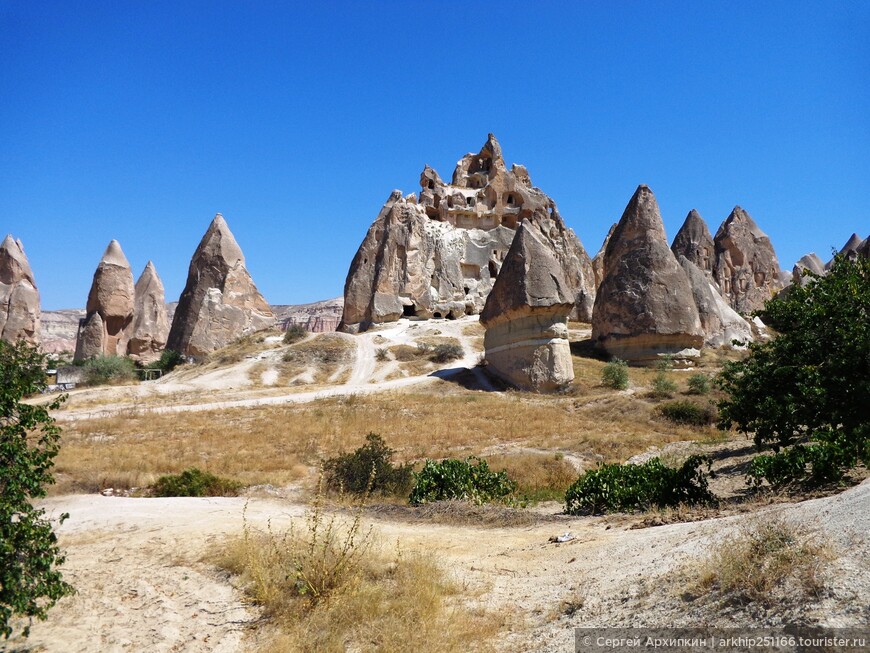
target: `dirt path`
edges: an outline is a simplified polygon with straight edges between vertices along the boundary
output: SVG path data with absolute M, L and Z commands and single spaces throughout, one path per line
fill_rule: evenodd
M 77 495 L 54 498 L 43 503 L 52 513 L 69 512 L 71 517 L 59 530 L 62 544 L 68 552 L 67 576 L 79 589 L 79 595 L 61 601 L 45 624 L 36 624 L 30 643 L 58 653 L 94 651 L 244 651 L 241 633 L 257 616 L 222 574 L 198 559 L 243 529 L 242 513 L 247 503 L 247 523 L 264 528 L 268 522 L 278 532 L 304 513 L 301 504 L 269 499 L 138 499 Z M 444 569 L 491 609 L 504 614 L 514 627 L 504 634 L 497 650 L 572 652 L 574 626 L 640 622 L 670 624 L 681 617 L 654 603 L 641 614 L 632 599 L 674 568 L 705 555 L 740 523 L 756 516 L 747 515 L 638 530 L 627 530 L 627 523 L 599 518 L 572 518 L 521 528 L 481 528 L 374 520 L 371 525 L 385 548 L 400 543 L 403 550 L 425 549 L 437 557 Z M 829 625 L 865 625 L 870 615 L 854 609 L 855 601 L 870 590 L 870 480 L 837 496 L 763 509 L 822 530 L 838 550 L 837 564 L 845 572 L 838 588 L 841 598 L 825 608 Z M 563 544 L 548 543 L 548 537 L 568 531 L 574 538 Z M 570 617 L 564 606 L 574 603 L 584 606 L 582 616 Z

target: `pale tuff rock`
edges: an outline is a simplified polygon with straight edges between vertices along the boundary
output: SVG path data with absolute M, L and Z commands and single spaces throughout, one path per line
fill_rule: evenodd
M 596 255 L 592 260 L 592 265 L 596 289 L 599 287 L 604 277 L 604 258 L 607 246 L 617 226 L 615 222 L 610 228 L 606 236 L 600 249 Z
M 682 360 L 697 356 L 705 335 L 699 317 L 689 280 L 668 246 L 658 206 L 652 191 L 646 185 L 640 185 L 631 199 L 608 244 L 605 255 L 605 275 L 596 297 L 592 323 L 592 340 L 612 356 L 637 364 L 652 364 L 665 354 Z
M 741 207 L 737 206 L 719 228 L 714 239 L 716 255 L 713 271 L 714 276 L 723 296 L 734 309 L 744 315 L 763 308 L 765 302 L 782 289 L 781 271 L 770 239 Z
M 335 332 L 340 322 L 344 303 L 343 297 L 299 305 L 291 305 L 271 306 L 281 328 L 285 331 L 292 326 L 300 327 L 306 331 L 314 333 L 329 332 Z
M 167 341 L 167 348 L 194 358 L 201 358 L 242 336 L 275 325 L 275 318 L 271 309 L 257 289 L 245 266 L 244 256 L 222 215 L 217 213 L 191 259 L 187 282 L 178 304 Z
M 128 347 L 128 353 L 133 358 L 148 364 L 158 359 L 165 346 L 169 330 L 169 324 L 166 310 L 164 286 L 153 264 L 150 260 L 135 285 L 135 300 L 134 317 Z
M 694 300 L 704 332 L 704 345 L 711 347 L 731 346 L 734 340 L 744 343 L 752 342 L 752 326 L 727 304 L 716 288 L 702 270 L 684 256 L 679 254 L 678 261 L 685 272 L 690 283 Z
M 126 355 L 134 309 L 134 290 L 133 277 L 130 265 L 117 240 L 112 240 L 105 251 L 95 272 L 86 307 L 86 317 L 81 321 L 76 345 L 75 360 L 79 361 L 102 355 Z
M 40 298 L 29 263 L 21 242 L 7 235 L 0 246 L 0 339 L 12 343 L 22 340 L 30 344 L 39 343 L 40 327 Z
M 812 278 L 803 276 L 803 271 L 807 270 L 820 276 L 825 274 L 826 270 L 824 262 L 814 253 L 810 253 L 799 259 L 793 268 L 792 272 L 791 283 L 803 286 L 807 284 Z
M 696 210 L 692 208 L 673 241 L 671 248 L 677 258 L 683 256 L 705 274 L 712 281 L 715 256 L 715 248 L 714 241 L 706 223 Z
M 486 329 L 484 344 L 488 370 L 519 388 L 541 392 L 551 392 L 562 388 L 573 380 L 574 376 L 568 337 L 567 320 L 575 305 L 571 289 L 564 277 L 561 265 L 541 232 L 528 221 L 523 221 L 518 229 L 481 314 L 480 321 Z
M 422 318 L 455 317 L 481 312 L 520 222 L 526 218 L 537 226 L 559 262 L 574 302 L 573 318 L 589 321 L 596 288 L 590 260 L 574 232 L 566 227 L 552 199 L 532 185 L 527 171 L 517 164 L 507 169 L 497 140 L 491 135 L 479 153 L 466 155 L 458 162 L 451 183 L 447 185 L 429 165 L 421 173 L 419 198 L 394 191 L 369 229 L 350 266 L 345 286 L 341 330 L 356 331 L 375 323 L 394 321 L 403 316 Z
M 838 253 L 848 258 L 853 258 L 858 254 L 867 251 L 867 244 L 854 232 Z M 834 260 L 833 257 L 825 266 L 825 270 L 829 270 L 833 264 Z

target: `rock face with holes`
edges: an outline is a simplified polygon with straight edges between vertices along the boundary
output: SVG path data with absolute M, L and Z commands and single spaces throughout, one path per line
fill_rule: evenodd
M 79 361 L 102 355 L 126 356 L 135 303 L 133 277 L 130 265 L 117 240 L 112 240 L 105 251 L 95 272 L 86 307 L 86 315 L 80 323 L 76 345 L 75 360 Z
M 150 260 L 134 287 L 135 300 L 134 315 L 128 347 L 128 353 L 131 357 L 144 363 L 150 363 L 160 358 L 160 353 L 165 347 L 169 330 L 165 300 L 165 291 L 161 280 Z
M 573 380 L 574 376 L 568 337 L 567 319 L 576 305 L 560 264 L 540 230 L 529 221 L 523 221 L 517 230 L 502 267 L 480 315 L 480 322 L 486 329 L 484 343 L 488 370 L 519 388 L 541 392 L 552 392 L 563 388 Z
M 596 298 L 592 323 L 592 341 L 612 356 L 640 365 L 653 364 L 663 356 L 672 356 L 677 364 L 688 364 L 698 355 L 705 336 L 700 320 L 689 280 L 668 245 L 659 209 L 652 191 L 646 185 L 640 185 L 630 201 L 607 246 L 604 264 L 605 274 Z
M 715 247 L 715 258 L 713 274 L 723 296 L 732 308 L 744 315 L 763 308 L 764 303 L 783 288 L 779 264 L 770 240 L 746 211 L 737 205 L 719 228 L 714 239 Z
M 40 298 L 30 266 L 21 242 L 8 234 L 0 245 L 0 339 L 12 343 L 22 340 L 30 344 L 38 344 L 40 329 Z
M 704 334 L 704 345 L 710 347 L 732 346 L 733 341 L 747 343 L 753 341 L 752 326 L 728 305 L 708 276 L 699 267 L 682 255 L 678 255 L 678 261 L 686 274 L 691 286 L 692 293 Z
M 245 258 L 222 215 L 217 213 L 191 259 L 187 281 L 175 312 L 167 342 L 167 348 L 198 360 L 240 337 L 256 331 L 274 326 L 276 321 L 271 309 L 257 289 L 245 266 Z
M 715 246 L 713 238 L 706 223 L 696 209 L 692 209 L 689 213 L 673 241 L 671 248 L 677 258 L 683 256 L 705 274 L 709 279 L 713 280 L 713 270 L 715 259 Z
M 401 192 L 394 190 L 366 235 L 351 264 L 345 284 L 343 316 L 340 329 L 354 333 L 376 323 L 394 321 L 403 316 L 422 318 L 444 317 L 451 318 L 480 313 L 498 275 L 518 224 L 525 219 L 536 225 L 558 261 L 574 303 L 571 317 L 589 322 L 596 289 L 590 259 L 574 232 L 566 227 L 553 200 L 533 185 L 524 166 L 506 167 L 498 141 L 491 134 L 478 154 L 467 154 L 457 164 L 451 183 L 445 183 L 434 169 L 426 166 L 421 174 L 421 192 L 403 197 Z

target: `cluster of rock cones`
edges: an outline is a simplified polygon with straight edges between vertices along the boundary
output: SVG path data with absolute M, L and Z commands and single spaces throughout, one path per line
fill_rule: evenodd
M 771 242 L 744 209 L 736 207 L 713 236 L 697 211 L 692 210 L 669 247 L 655 196 L 647 186 L 639 186 L 595 258 L 590 258 L 577 235 L 565 225 L 554 200 L 534 185 L 523 165 L 506 166 L 498 140 L 491 133 L 481 150 L 461 157 L 448 184 L 428 165 L 420 175 L 420 195 L 393 192 L 368 231 L 351 264 L 345 284 L 341 330 L 355 332 L 402 318 L 451 318 L 479 314 L 486 331 L 486 357 L 491 370 L 516 386 L 544 391 L 562 387 L 572 379 L 567 320 L 591 323 L 594 343 L 609 354 L 636 364 L 650 364 L 664 356 L 689 364 L 703 346 L 716 347 L 752 340 L 753 326 L 746 317 L 791 283 L 805 283 L 804 269 L 823 275 L 827 267 L 814 253 L 799 259 L 790 278 L 782 273 Z M 97 268 L 77 337 L 75 359 L 82 360 L 101 355 L 125 355 L 149 364 L 166 348 L 198 360 L 243 335 L 276 325 L 275 316 L 246 270 L 244 255 L 220 213 L 213 220 L 192 257 L 187 280 L 170 327 L 162 282 L 150 260 L 136 284 L 119 242 L 111 240 Z M 39 293 L 21 243 L 8 235 L 0 247 L 0 340 L 38 342 L 40 325 Z M 842 252 L 870 256 L 870 240 L 853 235 Z

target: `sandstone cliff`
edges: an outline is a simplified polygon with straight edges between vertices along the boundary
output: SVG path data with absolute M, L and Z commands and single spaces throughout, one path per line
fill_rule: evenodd
M 364 329 L 373 323 L 393 321 L 404 315 L 422 318 L 454 317 L 481 312 L 520 222 L 526 218 L 536 225 L 561 266 L 575 305 L 572 318 L 589 321 L 596 288 L 590 259 L 573 231 L 566 227 L 553 200 L 533 185 L 525 168 L 516 164 L 507 169 L 498 141 L 491 135 L 479 153 L 465 155 L 457 164 L 451 183 L 445 183 L 435 170 L 426 165 L 421 175 L 419 200 L 414 194 L 403 197 L 400 191 L 394 191 L 368 231 L 351 264 L 345 285 L 342 329 L 349 331 Z

